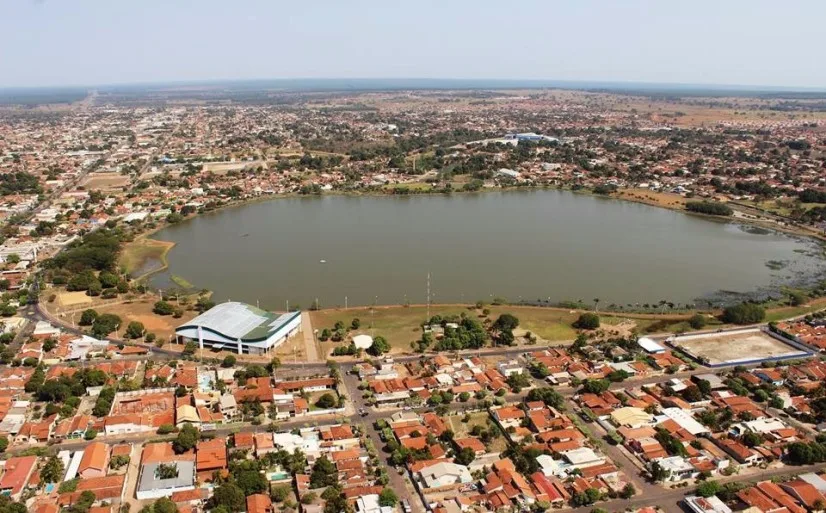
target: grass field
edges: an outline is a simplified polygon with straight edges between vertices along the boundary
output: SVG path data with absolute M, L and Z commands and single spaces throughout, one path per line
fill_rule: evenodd
M 160 262 L 162 266 L 166 267 L 166 253 L 175 245 L 172 242 L 162 241 L 142 237 L 126 244 L 121 253 L 119 262 L 121 266 L 125 267 L 127 273 L 132 274 L 136 272 L 141 271 L 143 266 L 149 261 L 156 260 Z
M 325 328 L 332 329 L 336 322 L 341 321 L 349 328 L 354 317 L 360 319 L 360 329 L 352 331 L 350 335 L 363 334 L 381 335 L 387 339 L 395 353 L 411 351 L 410 343 L 421 338 L 421 323 L 426 320 L 427 310 L 425 306 L 379 306 L 371 315 L 371 307 L 323 310 L 310 312 L 313 328 L 321 331 Z M 494 320 L 503 313 L 511 313 L 519 319 L 520 324 L 515 333 L 518 337 L 528 331 L 537 336 L 545 343 L 572 341 L 578 335 L 572 324 L 579 316 L 579 311 L 552 308 L 508 306 L 489 306 L 490 311 L 489 318 Z M 625 334 L 635 327 L 641 331 L 663 318 L 668 319 L 669 325 L 660 331 L 666 331 L 684 321 L 685 315 L 660 316 L 649 314 L 607 315 L 601 314 L 601 320 L 603 328 Z M 464 312 L 482 320 L 480 310 L 458 305 L 439 305 L 430 307 L 430 315 L 457 315 Z M 340 343 L 328 342 L 321 342 L 324 352 L 329 352 Z M 371 319 L 374 326 L 371 330 Z
M 774 308 L 767 310 L 765 321 L 770 322 L 801 316 L 826 308 L 826 298 L 817 298 L 804 305 Z
M 351 333 L 354 335 L 364 333 L 384 336 L 396 352 L 410 351 L 410 342 L 418 340 L 421 335 L 420 325 L 427 317 L 427 308 L 422 306 L 400 307 L 383 307 L 379 306 L 371 315 L 371 307 L 358 308 L 325 310 L 310 312 L 313 328 L 320 331 L 326 328 L 332 329 L 336 322 L 340 321 L 349 327 L 353 318 L 359 318 L 361 322 L 361 328 Z M 459 306 L 431 306 L 430 311 L 431 315 L 448 315 L 468 312 L 467 308 Z M 321 342 L 322 347 L 326 353 L 338 344 L 331 342 Z M 371 319 L 374 325 L 371 331 Z

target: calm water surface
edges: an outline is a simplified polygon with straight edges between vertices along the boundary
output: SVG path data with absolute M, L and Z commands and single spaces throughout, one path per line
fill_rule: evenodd
M 655 303 L 662 299 L 682 304 L 721 290 L 747 292 L 816 273 L 822 264 L 812 243 L 776 233 L 750 233 L 738 224 L 719 222 L 643 205 L 552 190 L 535 191 L 401 197 L 356 197 L 334 196 L 280 199 L 250 204 L 205 215 L 158 232 L 156 238 L 177 243 L 169 254 L 170 270 L 153 278 L 153 287 L 170 286 L 169 273 L 184 277 L 195 285 L 215 291 L 215 299 L 241 300 L 272 309 L 284 309 L 286 301 L 308 307 L 316 297 L 323 306 L 348 305 L 426 302 L 426 276 L 430 272 L 433 302 L 490 300 L 494 296 L 535 301 L 539 299 L 556 301 L 600 298 L 602 304 Z M 767 261 L 784 261 L 781 271 L 768 268 Z

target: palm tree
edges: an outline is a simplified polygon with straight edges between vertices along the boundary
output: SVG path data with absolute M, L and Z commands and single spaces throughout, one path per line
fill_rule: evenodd
M 598 313 L 598 305 L 600 301 L 600 299 L 599 298 L 595 298 L 593 299 L 595 307 L 595 309 L 594 307 L 596 313 Z

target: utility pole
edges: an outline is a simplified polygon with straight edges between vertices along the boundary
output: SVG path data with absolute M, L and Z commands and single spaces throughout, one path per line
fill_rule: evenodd
M 348 307 L 348 298 L 349 297 L 345 296 L 345 309 L 349 308 Z

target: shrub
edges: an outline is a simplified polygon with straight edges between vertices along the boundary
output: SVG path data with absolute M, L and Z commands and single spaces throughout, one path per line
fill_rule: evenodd
M 721 318 L 723 322 L 727 323 L 744 325 L 745 324 L 753 324 L 761 322 L 765 317 L 765 309 L 758 305 L 750 303 L 743 303 L 738 305 L 726 307 L 723 311 Z
M 706 326 L 706 319 L 704 315 L 697 313 L 692 316 L 689 320 L 689 324 L 693 329 L 697 330 L 701 329 Z
M 718 216 L 730 216 L 733 214 L 733 210 L 728 206 L 722 203 L 706 201 L 690 201 L 686 203 L 686 209 L 692 212 Z
M 82 312 L 79 323 L 82 326 L 88 326 L 92 325 L 98 316 L 98 312 L 93 309 L 87 309 Z
M 600 324 L 600 319 L 598 315 L 594 313 L 587 312 L 580 315 L 578 319 L 573 323 L 573 327 L 580 329 L 591 330 L 599 328 Z
M 160 315 L 172 315 L 174 310 L 173 306 L 169 303 L 165 301 L 161 300 L 156 302 L 153 306 L 153 313 Z

